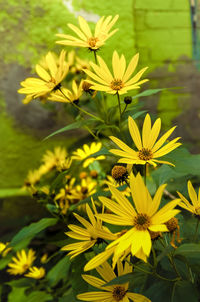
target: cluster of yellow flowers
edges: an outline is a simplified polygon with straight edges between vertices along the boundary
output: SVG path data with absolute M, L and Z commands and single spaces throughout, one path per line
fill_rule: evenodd
M 68 224 L 69 231 L 65 234 L 76 241 L 61 248 L 72 258 L 90 249 L 101 242 L 105 242 L 107 246 L 104 251 L 90 259 L 83 270 L 87 271 L 95 268 L 102 279 L 89 275 L 83 275 L 83 279 L 91 285 L 101 290 L 93 292 L 78 294 L 78 299 L 86 301 L 127 302 L 131 300 L 136 301 L 150 301 L 147 297 L 129 291 L 129 283 L 105 286 L 106 283 L 117 277 L 113 269 L 117 266 L 118 276 L 132 272 L 132 266 L 130 262 L 130 254 L 147 263 L 152 249 L 152 241 L 162 236 L 162 233 L 169 232 L 173 234 L 172 244 L 175 248 L 175 230 L 179 231 L 178 221 L 175 217 L 180 211 L 177 206 L 184 208 L 200 219 L 200 190 L 197 195 L 190 181 L 188 183 L 188 191 L 192 204 L 178 191 L 179 198 L 175 198 L 160 208 L 162 197 L 167 184 L 160 185 L 152 198 L 146 184 L 146 178 L 139 173 L 132 173 L 133 166 L 142 165 L 146 168 L 151 166 L 155 167 L 159 164 L 175 165 L 173 163 L 159 159 L 182 145 L 178 137 L 168 141 L 169 136 L 173 133 L 175 127 L 171 128 L 159 138 L 161 127 L 161 118 L 156 119 L 153 125 L 149 114 L 146 114 L 144 121 L 141 135 L 137 125 L 132 117 L 128 116 L 128 128 L 135 147 L 130 146 L 118 137 L 110 136 L 110 140 L 120 148 L 118 149 L 109 149 L 111 153 L 120 157 L 117 164 L 112 171 L 113 178 L 104 180 L 109 186 L 110 197 L 100 196 L 98 200 L 92 201 L 92 208 L 86 203 L 85 208 L 88 220 L 76 213 L 73 214 L 82 226 Z M 83 71 L 88 77 L 78 83 L 73 79 L 72 84 L 72 90 L 62 86 L 61 82 L 66 78 L 74 63 L 74 53 L 69 53 L 66 61 L 66 52 L 62 50 L 59 57 L 54 56 L 50 51 L 41 63 L 35 67 L 39 78 L 29 78 L 21 83 L 22 87 L 19 92 L 27 95 L 24 101 L 26 103 L 35 98 L 45 96 L 50 100 L 70 103 L 83 113 L 95 118 L 95 116 L 79 107 L 76 102 L 81 96 L 83 90 L 93 91 L 100 91 L 117 96 L 120 118 L 124 115 L 121 109 L 120 96 L 132 90 L 137 89 L 148 79 L 140 79 L 148 67 L 142 69 L 134 75 L 139 59 L 139 54 L 134 55 L 127 66 L 125 56 L 121 55 L 115 50 L 112 56 L 112 71 L 110 71 L 106 63 L 96 52 L 117 30 L 110 31 L 118 19 L 118 15 L 113 18 L 112 16 L 102 17 L 97 23 L 93 34 L 87 22 L 82 17 L 78 18 L 80 29 L 72 24 L 67 25 L 77 36 L 57 34 L 62 40 L 57 41 L 58 44 L 69 46 L 83 47 L 87 48 L 94 53 L 95 63 L 84 64 L 80 59 L 76 58 L 77 69 Z M 102 144 L 93 142 L 90 146 L 86 144 L 76 150 L 69 156 L 64 149 L 58 148 L 53 152 L 49 151 L 44 155 L 42 166 L 37 170 L 30 172 L 27 178 L 25 186 L 35 190 L 35 184 L 40 180 L 41 176 L 55 168 L 59 171 L 68 170 L 71 166 L 72 161 L 83 161 L 83 168 L 87 168 L 96 160 L 105 160 L 105 155 L 92 156 L 101 149 Z M 82 172 L 79 185 L 75 184 L 75 178 L 66 176 L 66 183 L 55 196 L 54 201 L 62 209 L 62 213 L 66 214 L 69 205 L 88 197 L 96 192 L 97 181 L 86 173 Z M 28 257 L 23 250 L 18 256 L 18 260 L 13 259 L 14 263 L 9 264 L 11 273 L 17 272 L 22 274 L 32 263 L 34 258 L 33 251 Z M 123 227 L 120 232 L 112 233 L 102 222 Z M 34 266 L 27 275 L 41 275 Z M 125 182 L 127 186 L 124 191 L 118 190 L 118 185 Z M 112 255 L 112 268 L 107 261 Z M 97 204 L 101 205 L 101 214 L 97 210 Z M 118 184 L 112 182 L 114 177 Z M 180 243 L 180 237 L 176 240 Z
M 36 279 L 42 279 L 45 275 L 45 269 L 42 267 L 40 267 L 32 266 L 36 258 L 35 253 L 36 252 L 31 249 L 29 249 L 27 253 L 23 248 L 21 251 L 17 251 L 16 256 L 14 257 L 12 257 L 12 262 L 9 263 L 8 266 L 7 272 L 11 274 L 12 275 L 23 275 L 26 277 Z M 41 262 L 43 262 L 42 259 Z

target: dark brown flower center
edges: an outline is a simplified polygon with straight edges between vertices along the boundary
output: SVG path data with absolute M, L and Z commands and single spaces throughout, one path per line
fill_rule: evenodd
M 172 218 L 166 222 L 165 223 L 165 224 L 167 227 L 170 233 L 171 232 L 172 232 L 176 230 L 178 226 L 178 219 L 174 217 Z
M 92 37 L 88 39 L 88 43 L 91 48 L 96 46 L 97 41 L 98 43 L 98 38 L 96 37 Z
M 148 215 L 144 214 L 138 214 L 134 219 L 134 226 L 135 226 L 137 230 L 144 230 L 148 229 L 148 228 L 150 225 L 150 217 Z
M 119 90 L 123 88 L 124 86 L 124 84 L 121 79 L 114 79 L 111 83 L 110 85 L 111 89 L 119 91 L 117 90 Z
M 121 301 L 124 297 L 126 295 L 126 291 L 124 287 L 122 286 L 115 286 L 112 293 L 113 294 L 113 298 L 117 301 Z
M 119 165 L 115 165 L 117 166 L 114 166 L 111 172 L 112 177 L 118 182 L 121 183 L 127 179 L 128 175 L 128 173 L 126 167 Z
M 146 148 L 141 148 L 143 149 L 139 150 L 139 154 L 138 155 L 141 160 L 145 160 L 145 161 L 149 160 L 153 158 L 153 155 L 151 150 Z

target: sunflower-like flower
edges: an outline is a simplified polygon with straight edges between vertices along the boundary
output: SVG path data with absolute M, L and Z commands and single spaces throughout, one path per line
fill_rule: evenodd
M 75 189 L 70 191 L 70 195 L 68 195 L 68 197 L 71 201 L 71 203 L 76 203 L 96 193 L 97 186 L 97 182 L 96 180 L 91 178 L 92 177 L 86 177 L 81 179 L 81 183 L 75 186 L 74 188 Z M 83 209 L 85 208 L 85 204 L 83 204 L 79 209 L 83 208 Z
M 116 22 L 119 16 L 117 14 L 112 20 L 112 16 L 109 16 L 105 18 L 104 16 L 99 19 L 96 25 L 95 30 L 93 35 L 87 22 L 83 17 L 79 16 L 78 19 L 80 27 L 80 29 L 74 25 L 72 24 L 68 24 L 68 27 L 79 37 L 75 37 L 71 35 L 62 34 L 58 34 L 56 35 L 64 40 L 61 40 L 56 42 L 57 44 L 73 46 L 84 47 L 89 49 L 90 50 L 94 51 L 98 50 L 101 46 L 105 44 L 105 41 L 115 33 L 118 29 L 116 29 L 110 32 L 111 29 Z
M 7 271 L 8 272 L 12 275 L 19 275 L 24 274 L 32 265 L 32 264 L 36 257 L 35 256 L 35 252 L 31 249 L 30 248 L 26 254 L 26 251 L 24 249 L 22 250 L 17 252 L 17 257 L 12 257 L 12 262 L 8 264 L 9 268 Z
M 49 100 L 66 103 L 73 103 L 73 102 L 77 103 L 82 95 L 83 91 L 82 86 L 82 80 L 78 86 L 75 80 L 73 80 L 72 83 L 72 88 L 71 92 L 70 90 L 63 87 L 62 86 L 61 90 L 57 90 L 54 92 L 52 92 L 48 99 Z
M 72 159 L 68 158 L 68 154 L 65 148 L 63 147 L 61 147 L 57 146 L 53 151 L 47 150 L 46 152 L 43 156 L 42 160 L 43 164 L 43 170 L 45 167 L 47 171 L 49 171 L 54 168 L 58 169 L 56 170 L 61 170 L 65 168 L 68 170 L 71 164 L 71 160 Z
M 165 184 L 161 185 L 158 189 L 153 199 L 144 183 L 140 174 L 138 173 L 136 177 L 131 172 L 130 179 L 130 184 L 132 199 L 135 205 L 135 209 L 126 197 L 114 187 L 110 187 L 110 190 L 116 201 L 116 202 L 105 197 L 98 197 L 102 204 L 115 214 L 99 214 L 95 216 L 108 223 L 125 226 L 131 226 L 131 228 L 123 235 L 107 246 L 107 250 L 115 246 L 113 262 L 114 264 L 124 251 L 131 247 L 131 254 L 145 261 L 150 253 L 152 244 L 151 241 L 151 237 L 149 231 L 158 232 L 167 232 L 168 230 L 165 223 L 181 211 L 174 209 L 181 199 L 176 199 L 170 202 L 161 209 L 158 210 L 163 192 L 166 186 Z
M 111 136 L 110 138 L 116 145 L 123 150 L 114 149 L 108 150 L 114 154 L 122 157 L 118 162 L 122 163 L 133 164 L 144 164 L 148 163 L 156 167 L 157 163 L 162 163 L 174 166 L 172 163 L 165 161 L 156 159 L 167 154 L 175 149 L 182 144 L 176 142 L 181 138 L 179 137 L 174 139 L 163 146 L 163 145 L 172 133 L 176 127 L 173 127 L 166 132 L 156 143 L 156 141 L 159 135 L 161 126 L 161 120 L 159 117 L 156 121 L 151 128 L 151 119 L 149 114 L 147 114 L 144 121 L 142 132 L 142 138 L 141 138 L 139 130 L 134 120 L 129 116 L 128 121 L 129 131 L 133 141 L 138 151 L 136 151 L 131 148 L 119 139 L 115 137 Z
M 83 71 L 92 79 L 86 81 L 91 84 L 92 84 L 91 89 L 99 91 L 104 91 L 109 94 L 117 94 L 121 95 L 126 93 L 130 90 L 137 89 L 141 87 L 139 86 L 149 80 L 146 79 L 139 81 L 141 77 L 148 67 L 142 69 L 132 77 L 131 77 L 137 66 L 139 58 L 139 54 L 136 54 L 131 60 L 127 68 L 126 67 L 126 60 L 123 54 L 119 57 L 117 51 L 114 51 L 112 58 L 112 63 L 113 75 L 110 71 L 103 59 L 98 55 L 97 58 L 99 65 L 90 62 L 91 67 L 93 68 L 94 72 L 87 70 Z
M 66 52 L 63 49 L 61 52 L 58 60 L 56 60 L 55 56 L 50 52 L 46 55 L 45 60 L 46 64 L 42 63 L 43 66 L 46 66 L 46 69 L 39 64 L 36 65 L 36 72 L 40 78 L 28 78 L 24 81 L 20 82 L 23 87 L 18 90 L 19 93 L 28 95 L 26 96 L 24 103 L 28 104 L 26 103 L 30 102 L 33 98 L 41 97 L 46 95 L 52 91 L 58 89 L 60 86 L 60 84 L 66 76 L 68 72 L 69 66 L 65 59 Z
M 187 184 L 188 188 L 188 192 L 190 199 L 192 203 L 192 204 L 179 192 L 177 192 L 182 201 L 179 204 L 179 206 L 190 212 L 196 216 L 198 218 L 200 218 L 200 186 L 199 188 L 198 195 L 196 192 L 190 180 L 189 180 Z
M 66 245 L 60 250 L 69 251 L 68 255 L 71 256 L 71 259 L 84 252 L 89 249 L 97 243 L 102 241 L 101 240 L 101 239 L 110 240 L 114 240 L 117 238 L 116 235 L 111 233 L 106 227 L 102 226 L 102 223 L 100 219 L 97 218 L 93 215 L 97 213 L 96 207 L 93 201 L 92 202 L 94 214 L 88 204 L 86 204 L 86 211 L 90 222 L 89 222 L 78 214 L 74 213 L 74 215 L 77 219 L 84 227 L 80 227 L 72 224 L 68 225 L 68 227 L 71 231 L 65 233 L 65 234 L 74 239 L 79 240 L 79 242 Z
M 117 266 L 118 270 L 118 274 L 115 274 L 114 270 L 111 267 L 108 262 L 104 263 L 96 269 L 96 270 L 102 279 L 96 277 L 91 275 L 82 275 L 82 278 L 88 283 L 94 287 L 98 288 L 101 291 L 95 291 L 84 293 L 77 295 L 77 298 L 83 301 L 91 301 L 91 302 L 95 301 L 118 302 L 127 302 L 131 301 L 138 302 L 151 302 L 148 298 L 140 294 L 136 293 L 130 292 L 129 286 L 129 282 L 122 284 L 116 284 L 108 286 L 105 286 L 105 284 L 118 277 L 132 272 L 132 266 L 127 262 L 123 265 L 121 261 L 118 261 Z
M 25 277 L 36 279 L 40 279 L 44 277 L 45 275 L 45 269 L 42 267 L 39 268 L 34 266 L 30 268 L 29 267 L 29 271 L 26 275 L 25 273 Z
M 72 155 L 72 159 L 78 160 L 80 161 L 84 160 L 83 165 L 84 168 L 88 167 L 90 164 L 96 160 L 101 160 L 105 159 L 105 156 L 101 155 L 96 157 L 89 157 L 90 156 L 95 153 L 99 151 L 102 147 L 102 143 L 100 142 L 97 143 L 93 142 L 92 142 L 90 146 L 86 144 L 84 144 L 82 149 L 80 148 L 79 148 L 75 151 L 74 151 Z M 89 158 L 87 158 L 88 156 Z

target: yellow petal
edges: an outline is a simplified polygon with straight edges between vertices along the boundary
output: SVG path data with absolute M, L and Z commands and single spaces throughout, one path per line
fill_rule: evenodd
M 132 138 L 135 144 L 138 149 L 138 150 L 142 149 L 142 145 L 141 138 L 138 127 L 137 126 L 134 120 L 129 116 L 128 119 L 129 131 Z

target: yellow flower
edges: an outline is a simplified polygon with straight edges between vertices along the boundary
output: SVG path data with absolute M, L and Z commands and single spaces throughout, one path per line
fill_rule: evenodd
M 105 44 L 105 41 L 114 34 L 117 30 L 117 29 L 114 30 L 110 32 L 111 29 L 116 22 L 119 16 L 117 14 L 112 20 L 112 16 L 107 16 L 104 21 L 104 16 L 99 19 L 96 25 L 95 30 L 93 35 L 92 33 L 89 26 L 87 22 L 83 17 L 79 16 L 78 19 L 80 27 L 80 29 L 72 24 L 68 24 L 68 27 L 79 37 L 75 37 L 70 35 L 61 34 L 57 34 L 58 38 L 59 37 L 64 39 L 56 42 L 57 44 L 74 46 L 83 47 L 87 48 L 93 51 L 95 51 Z
M 191 181 L 188 181 L 187 185 L 188 187 L 188 192 L 190 199 L 192 203 L 192 204 L 179 192 L 177 192 L 182 201 L 179 204 L 179 206 L 183 208 L 197 216 L 199 219 L 200 215 L 200 186 L 199 188 L 198 195 L 193 187 Z
M 69 196 L 68 197 L 71 201 L 71 203 L 76 203 L 81 200 L 83 200 L 88 197 L 96 193 L 97 184 L 96 180 L 89 178 L 91 177 L 81 178 L 81 183 L 75 186 L 74 188 L 75 189 L 71 191 Z M 84 209 L 85 208 L 85 204 L 83 204 Z
M 84 160 L 83 165 L 84 168 L 88 167 L 90 164 L 96 160 L 101 160 L 105 159 L 105 156 L 101 155 L 101 156 L 86 158 L 97 152 L 102 148 L 102 146 L 101 142 L 95 143 L 96 142 L 92 142 L 90 146 L 86 144 L 84 144 L 82 149 L 80 148 L 73 152 L 72 156 L 72 160 L 73 159 L 81 161 Z
M 156 142 L 160 131 L 161 125 L 161 120 L 159 117 L 155 122 L 151 128 L 151 119 L 149 114 L 147 114 L 144 121 L 142 132 L 142 138 L 141 138 L 138 127 L 133 119 L 129 116 L 128 120 L 129 130 L 130 134 L 135 145 L 138 150 L 137 152 L 131 148 L 119 139 L 115 137 L 111 136 L 110 138 L 116 145 L 122 149 L 122 150 L 115 149 L 111 149 L 110 152 L 114 154 L 122 157 L 118 162 L 122 163 L 133 164 L 144 164 L 148 163 L 156 167 L 157 163 L 161 163 L 168 164 L 174 166 L 172 163 L 166 161 L 158 160 L 156 159 L 168 154 L 182 144 L 176 142 L 181 138 L 179 137 L 174 139 L 163 146 L 163 145 L 172 133 L 176 127 L 170 129 Z
M 68 156 L 68 154 L 65 148 L 59 147 L 55 147 L 53 151 L 47 150 L 46 152 L 43 156 L 42 160 L 44 164 L 42 165 L 44 170 L 45 167 L 47 171 L 49 171 L 54 168 L 57 168 L 57 170 L 69 169 L 71 165 L 71 159 L 66 157 Z
M 179 203 L 179 199 L 174 200 L 165 205 L 162 209 L 158 210 L 163 192 L 166 186 L 165 184 L 161 185 L 158 189 L 153 199 L 150 195 L 148 190 L 144 183 L 140 174 L 138 173 L 136 177 L 131 172 L 130 179 L 130 184 L 132 199 L 135 205 L 135 209 L 124 195 L 114 187 L 110 187 L 110 190 L 116 201 L 116 202 L 105 197 L 98 197 L 102 204 L 115 214 L 99 214 L 95 216 L 104 221 L 115 225 L 130 226 L 131 228 L 123 235 L 107 246 L 107 250 L 115 246 L 114 256 L 113 260 L 115 264 L 117 260 L 127 249 L 131 248 L 131 254 L 145 261 L 149 255 L 151 250 L 151 237 L 149 231 L 158 232 L 164 232 L 168 231 L 165 223 L 180 212 L 180 211 L 173 208 Z
M 48 258 L 48 254 L 46 253 L 45 252 L 41 258 L 40 257 L 40 261 L 43 265 L 44 264 L 46 263 Z
M 121 95 L 126 93 L 130 90 L 141 88 L 140 87 L 141 84 L 149 81 L 146 79 L 139 81 L 144 72 L 146 71 L 147 67 L 140 70 L 135 76 L 131 77 L 136 68 L 140 54 L 136 54 L 131 60 L 126 70 L 126 60 L 123 54 L 120 58 L 116 50 L 114 51 L 112 59 L 112 63 L 113 75 L 110 71 L 103 59 L 98 55 L 97 58 L 99 65 L 95 64 L 91 62 L 90 64 L 94 71 L 94 72 L 87 70 L 83 70 L 91 79 L 86 81 L 93 85 L 90 88 L 99 91 L 104 91 L 110 94 L 117 94 Z
M 67 63 L 65 61 L 65 57 L 66 53 L 63 49 L 60 54 L 58 62 L 57 60 L 56 60 L 54 55 L 50 52 L 49 51 L 45 58 L 46 61 L 47 69 L 43 68 L 41 65 L 37 64 L 36 67 L 36 71 L 38 75 L 41 78 L 28 78 L 24 81 L 20 82 L 23 87 L 18 90 L 19 93 L 26 94 L 27 96 L 24 101 L 24 103 L 27 103 L 33 99 L 47 94 L 54 90 L 59 88 L 62 81 L 66 76 L 68 72 L 69 67 Z
M 73 80 L 72 83 L 72 90 L 70 91 L 69 89 L 63 88 L 61 90 L 57 90 L 54 92 L 52 92 L 48 99 L 49 100 L 66 103 L 69 103 L 78 102 L 80 97 L 81 97 L 83 92 L 82 85 L 82 80 L 78 86 L 75 80 Z
M 106 186 L 108 187 L 103 190 L 108 191 L 109 189 L 109 187 L 110 185 L 115 187 L 117 188 L 121 186 L 121 185 L 116 182 L 112 176 L 108 175 L 107 174 L 107 179 L 102 182 L 102 184 L 108 185 Z M 123 190 L 120 191 L 124 194 L 123 195 L 128 197 L 130 196 L 130 192 L 131 192 L 129 187 L 128 186 Z
M 35 252 L 31 249 L 28 250 L 28 254 L 24 249 L 22 250 L 17 252 L 17 257 L 12 257 L 12 262 L 7 265 L 11 268 L 7 269 L 7 270 L 11 275 L 15 275 L 20 274 L 20 275 L 26 272 L 32 265 L 32 264 L 36 257 L 35 256 Z
M 130 292 L 129 287 L 129 282 L 122 284 L 118 284 L 107 286 L 103 286 L 115 278 L 132 272 L 132 266 L 126 262 L 123 267 L 122 262 L 118 261 L 117 266 L 118 272 L 117 276 L 114 271 L 108 263 L 108 262 L 103 263 L 100 267 L 96 268 L 98 273 L 102 279 L 96 277 L 91 275 L 82 275 L 82 277 L 87 283 L 101 290 L 99 291 L 95 291 L 84 293 L 77 295 L 77 298 L 84 301 L 90 301 L 121 302 L 127 302 L 131 301 L 138 302 L 151 302 L 148 298 L 140 294 Z
M 8 242 L 4 244 L 3 242 L 0 242 L 0 255 L 2 255 L 2 257 L 5 257 L 12 248 L 7 248 L 7 247 L 9 243 L 10 242 Z
M 39 268 L 34 266 L 30 268 L 29 267 L 29 272 L 26 274 L 24 276 L 35 279 L 40 279 L 44 277 L 45 275 L 45 269 L 42 267 Z
M 77 56 L 75 58 L 75 63 L 73 67 L 72 67 L 70 71 L 73 73 L 80 74 L 78 73 L 83 73 L 83 70 L 86 69 L 90 69 L 90 65 L 88 61 L 82 59 Z
M 102 223 L 100 219 L 94 217 L 94 214 L 97 214 L 97 211 L 94 202 L 92 201 L 93 208 L 94 213 L 92 212 L 92 211 L 88 204 L 86 204 L 86 211 L 90 222 L 78 215 L 79 214 L 74 213 L 74 215 L 77 219 L 84 227 L 85 228 L 81 227 L 71 224 L 67 226 L 71 231 L 65 233 L 65 234 L 74 239 L 79 240 L 79 242 L 66 245 L 61 250 L 67 251 L 71 251 L 67 254 L 73 258 L 89 249 L 97 243 L 98 243 L 99 239 L 103 239 L 112 240 L 116 239 L 116 235 L 112 234 L 107 228 L 102 226 Z

